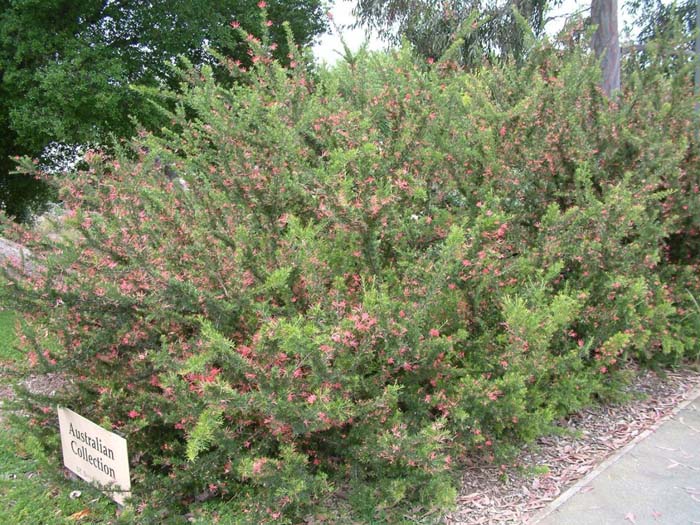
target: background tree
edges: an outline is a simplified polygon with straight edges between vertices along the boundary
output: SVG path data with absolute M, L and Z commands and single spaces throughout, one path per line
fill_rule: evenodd
M 487 0 L 448 0 L 440 3 L 428 0 L 359 0 L 354 12 L 360 24 L 386 35 L 397 43 L 403 36 L 413 45 L 418 53 L 428 57 L 439 57 L 450 45 L 463 22 L 474 13 L 478 13 L 480 23 L 465 39 L 461 59 L 466 64 L 479 64 L 485 56 L 507 56 L 523 57 L 527 35 L 530 30 L 538 37 L 544 30 L 546 11 L 552 4 L 543 0 L 509 0 L 503 4 Z
M 133 117 L 149 128 L 156 125 L 154 112 L 144 96 L 129 87 L 134 84 L 157 87 L 174 87 L 177 82 L 168 64 L 174 63 L 179 55 L 185 55 L 194 65 L 213 61 L 206 49 L 211 46 L 245 65 L 249 59 L 240 37 L 229 25 L 234 21 L 255 35 L 260 35 L 262 10 L 256 0 L 138 0 L 0 0 L 0 177 L 8 171 L 7 160 L 9 156 L 26 154 L 38 156 L 49 143 L 81 144 L 107 141 L 109 136 L 124 137 L 131 135 L 135 128 Z M 288 53 L 282 22 L 289 21 L 296 43 L 308 45 L 325 27 L 321 0 L 260 2 L 271 22 L 270 39 L 277 44 L 275 55 L 284 62 Z
M 50 141 L 80 143 L 104 139 L 107 134 L 128 135 L 133 129 L 129 115 L 148 121 L 149 110 L 140 95 L 129 89 L 130 84 L 167 85 L 174 81 L 167 64 L 181 54 L 196 64 L 211 60 L 205 49 L 210 46 L 244 62 L 247 57 L 236 35 L 228 26 L 234 20 L 253 30 L 260 26 L 260 11 L 255 0 L 211 2 L 202 0 L 110 1 L 84 0 L 25 0 L 7 5 L 0 15 L 0 62 L 3 73 L 3 112 L 8 118 L 7 126 L 16 136 L 10 151 L 36 153 Z M 280 23 L 289 20 L 296 40 L 301 45 L 307 44 L 323 29 L 321 1 L 309 0 L 301 2 L 270 1 L 267 15 L 274 22 L 270 29 L 273 41 L 278 41 L 277 57 L 286 57 L 286 40 Z
M 624 4 L 634 19 L 634 25 L 640 28 L 638 39 L 639 43 L 643 44 L 653 41 L 657 44 L 668 44 L 657 37 L 665 35 L 670 30 L 674 30 L 678 25 L 688 38 L 688 49 L 692 49 L 692 43 L 695 33 L 696 0 L 683 0 L 678 2 L 668 3 L 657 0 L 632 0 Z
M 628 61 L 627 68 L 632 70 L 636 68 L 647 68 L 653 60 L 663 60 L 668 73 L 677 72 L 687 66 L 688 60 L 693 60 L 696 37 L 696 0 L 685 0 L 681 2 L 666 5 L 658 0 L 647 1 L 641 0 L 634 0 L 625 5 L 634 19 L 633 25 L 639 28 L 637 40 L 632 48 L 626 46 L 623 50 L 627 52 L 634 51 L 634 60 Z

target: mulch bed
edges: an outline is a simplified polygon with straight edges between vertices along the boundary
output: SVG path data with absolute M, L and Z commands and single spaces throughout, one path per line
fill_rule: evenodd
M 663 378 L 650 371 L 642 371 L 627 389 L 636 399 L 617 405 L 596 406 L 576 413 L 558 424 L 563 432 L 541 438 L 521 451 L 514 463 L 521 468 L 509 467 L 504 474 L 499 465 L 477 464 L 465 471 L 457 509 L 442 520 L 447 525 L 507 525 L 524 524 L 574 483 L 584 477 L 600 463 L 671 412 L 700 382 L 700 373 L 695 371 L 667 372 Z M 531 473 L 533 468 L 547 472 L 539 475 Z

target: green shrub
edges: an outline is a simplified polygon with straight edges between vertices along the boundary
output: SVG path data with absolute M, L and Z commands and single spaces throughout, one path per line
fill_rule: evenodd
M 328 71 L 280 68 L 264 45 L 250 39 L 255 65 L 249 72 L 228 64 L 241 83 L 228 89 L 217 84 L 209 67 L 184 69 L 170 122 L 160 137 L 144 132 L 112 158 L 95 151 L 85 157 L 89 167 L 62 181 L 67 225 L 81 234 L 30 243 L 48 270 L 39 277 L 14 281 L 13 300 L 28 326 L 20 342 L 33 359 L 70 377 L 74 386 L 62 401 L 93 420 L 128 437 L 132 458 L 134 499 L 145 517 L 160 507 L 177 514 L 204 498 L 221 497 L 248 523 L 294 523 L 323 507 L 333 494 L 345 494 L 359 516 L 395 521 L 411 505 L 445 508 L 455 499 L 455 468 L 476 454 L 497 461 L 515 443 L 540 435 L 552 421 L 618 385 L 621 365 L 631 357 L 680 359 L 688 344 L 672 324 L 682 316 L 659 270 L 676 215 L 666 208 L 682 192 L 670 183 L 687 162 L 688 123 L 667 124 L 670 111 L 687 112 L 690 103 L 674 98 L 670 108 L 642 98 L 647 85 L 641 76 L 615 108 L 597 91 L 597 67 L 582 49 L 565 52 L 547 45 L 533 51 L 531 64 L 519 70 L 507 64 L 468 74 L 448 63 L 424 64 L 409 53 L 366 55 Z M 656 90 L 665 98 L 690 88 L 683 84 Z M 37 425 L 54 425 L 53 416 L 37 412 Z

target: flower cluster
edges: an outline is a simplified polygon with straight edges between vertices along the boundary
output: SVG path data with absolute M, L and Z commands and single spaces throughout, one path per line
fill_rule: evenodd
M 282 69 L 261 42 L 250 38 L 252 68 L 238 71 L 246 81 L 223 88 L 209 68 L 186 71 L 178 104 L 165 109 L 173 128 L 163 136 L 144 132 L 116 158 L 94 150 L 86 156 L 87 167 L 63 181 L 62 195 L 73 234 L 34 244 L 46 271 L 31 279 L 12 278 L 28 332 L 21 339 L 33 361 L 60 368 L 79 388 L 69 393 L 70 406 L 129 437 L 140 509 L 195 504 L 198 493 L 223 496 L 251 523 L 300 521 L 335 490 L 346 490 L 358 516 L 371 507 L 388 519 L 408 502 L 448 506 L 455 494 L 451 471 L 476 454 L 496 462 L 513 442 L 539 436 L 555 418 L 578 408 L 622 380 L 618 370 L 630 357 L 680 359 L 698 340 L 684 335 L 674 282 L 674 258 L 664 249 L 671 235 L 692 226 L 675 222 L 697 164 L 687 149 L 692 98 L 690 84 L 641 76 L 615 107 L 597 90 L 597 66 L 585 51 L 544 46 L 533 51 L 531 67 L 490 66 L 473 75 L 441 60 L 428 65 L 404 51 L 396 56 L 374 55 L 310 75 L 308 68 Z M 640 102 L 652 81 L 657 99 Z

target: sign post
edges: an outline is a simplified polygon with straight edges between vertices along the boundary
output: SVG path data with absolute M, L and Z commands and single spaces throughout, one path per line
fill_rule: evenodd
M 127 443 L 124 438 L 108 431 L 74 412 L 66 408 L 58 407 L 58 414 L 64 465 L 70 470 L 86 481 L 95 484 L 117 503 L 123 506 L 130 493 L 130 481 Z

